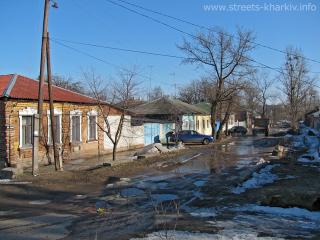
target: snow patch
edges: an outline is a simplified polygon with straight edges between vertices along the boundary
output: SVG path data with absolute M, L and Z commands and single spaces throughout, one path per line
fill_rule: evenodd
M 180 231 L 175 231 L 169 230 L 171 231 L 162 231 L 156 232 L 149 234 L 144 238 L 134 238 L 130 240 L 161 240 L 165 239 L 172 240 L 252 240 L 256 239 L 261 240 L 279 240 L 282 238 L 262 237 L 258 237 L 258 233 L 238 233 L 234 232 L 222 233 L 215 234 L 201 233 L 195 233 Z
M 31 184 L 31 182 L 25 182 L 21 181 L 21 182 L 10 180 L 12 179 L 0 179 L 0 186 L 1 184 L 6 185 L 22 185 Z
M 257 161 L 256 165 L 266 164 L 264 163 L 269 163 L 269 161 L 267 161 L 263 158 L 260 158 L 258 162 Z
M 238 211 L 257 212 L 268 214 L 272 214 L 272 215 L 288 217 L 301 218 L 319 222 L 320 225 L 320 212 L 313 212 L 306 209 L 294 207 L 295 208 L 289 208 L 273 207 L 256 205 L 252 204 L 249 204 L 242 207 L 235 208 L 234 210 Z
M 217 210 L 214 208 L 186 208 L 185 210 L 192 216 L 196 217 L 200 217 L 204 218 L 213 217 L 217 216 Z
M 278 179 L 278 176 L 274 174 L 271 173 L 271 170 L 276 166 L 278 166 L 278 164 L 273 164 L 275 165 L 268 165 L 260 170 L 258 173 L 253 173 L 252 178 L 249 179 L 237 187 L 232 189 L 231 192 L 235 194 L 240 194 L 244 192 L 248 189 L 255 188 L 259 188 L 267 184 L 272 183 Z
M 30 201 L 29 204 L 34 205 L 46 205 L 50 203 L 52 201 L 48 200 L 33 200 L 35 201 Z

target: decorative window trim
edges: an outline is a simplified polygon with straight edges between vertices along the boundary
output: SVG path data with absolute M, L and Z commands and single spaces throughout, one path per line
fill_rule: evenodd
M 97 125 L 95 129 L 96 130 L 96 134 L 95 139 L 90 139 L 90 118 L 91 116 L 95 116 L 96 118 L 96 124 L 98 120 L 98 117 L 97 119 L 98 114 L 96 110 L 92 110 L 88 112 L 87 113 L 87 140 L 88 142 L 97 141 L 98 139 L 98 129 Z
M 22 145 L 22 117 L 25 116 L 29 116 L 33 117 L 36 113 L 37 115 L 37 110 L 33 108 L 28 107 L 22 110 L 19 110 L 19 148 L 25 147 L 23 146 Z M 33 132 L 32 137 L 34 134 Z
M 62 142 L 62 111 L 59 109 L 54 109 L 54 116 L 59 116 L 60 130 L 60 136 L 58 144 L 61 144 Z M 48 144 L 52 144 L 52 142 L 50 143 L 49 135 L 50 136 L 51 134 L 50 133 L 51 129 L 49 127 L 49 122 L 51 126 L 50 110 L 47 110 L 47 119 L 48 125 L 47 123 L 48 129 L 48 133 L 47 131 L 48 137 Z
M 72 117 L 75 116 L 79 116 L 80 118 L 80 141 L 78 142 L 82 143 L 82 111 L 80 110 L 72 110 L 74 111 L 70 111 L 70 143 L 72 143 Z

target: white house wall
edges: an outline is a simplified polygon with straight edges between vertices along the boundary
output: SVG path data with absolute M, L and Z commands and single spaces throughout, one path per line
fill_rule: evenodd
M 182 118 L 182 130 L 196 130 L 196 123 L 195 119 L 196 120 L 194 115 L 183 115 Z
M 144 144 L 144 130 L 143 126 L 131 126 L 131 116 L 125 116 L 125 119 L 123 125 L 122 133 L 117 147 L 122 150 L 131 149 Z M 110 125 L 111 129 L 111 133 L 113 140 L 117 130 L 120 119 L 120 116 L 108 116 L 108 121 Z M 104 146 L 105 150 L 112 150 L 113 146 L 112 142 L 109 138 L 105 132 L 104 142 Z

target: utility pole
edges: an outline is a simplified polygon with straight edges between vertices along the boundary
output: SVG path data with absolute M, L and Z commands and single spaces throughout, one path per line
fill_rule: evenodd
M 42 39 L 41 50 L 40 71 L 40 75 L 38 93 L 38 106 L 37 119 L 39 126 L 37 131 L 34 130 L 33 154 L 32 159 L 32 174 L 36 177 L 39 173 L 38 165 L 39 157 L 38 155 L 39 151 L 39 140 L 42 135 L 42 129 L 43 95 L 43 88 L 45 76 L 44 74 L 45 68 L 46 47 L 47 39 L 48 24 L 49 4 L 49 0 L 44 0 L 45 4 L 44 5 L 44 15 L 43 20 Z
M 173 77 L 172 78 L 173 84 L 172 84 L 174 87 L 174 98 L 177 98 L 177 85 L 175 81 L 175 72 L 173 72 L 169 74 Z
M 52 91 L 52 79 L 51 68 L 50 49 L 50 42 L 49 33 L 48 31 L 47 36 L 46 50 L 47 64 L 48 86 L 49 104 L 50 113 L 51 129 L 50 128 L 51 133 L 51 137 L 53 149 L 54 160 L 55 166 L 55 170 L 63 170 L 62 161 L 60 161 L 59 154 L 56 143 L 55 119 L 54 110 L 53 96 Z
M 33 141 L 32 162 L 32 174 L 36 177 L 39 173 L 39 169 L 38 165 L 39 159 L 39 141 L 41 137 L 43 137 L 42 121 L 43 115 L 43 89 L 45 77 L 45 68 L 46 54 L 48 38 L 47 34 L 48 32 L 48 19 L 50 3 L 50 0 L 44 0 L 44 6 L 43 25 L 42 34 L 41 53 L 40 68 L 40 72 L 38 94 L 38 111 L 34 118 L 34 123 L 33 121 L 34 129 L 33 127 L 34 133 Z M 56 2 L 53 2 L 53 7 L 57 8 Z
M 152 86 L 152 73 L 153 67 L 154 66 L 150 65 L 148 66 L 150 70 L 149 75 L 149 89 L 148 98 L 148 102 L 152 101 L 151 100 L 151 96 Z

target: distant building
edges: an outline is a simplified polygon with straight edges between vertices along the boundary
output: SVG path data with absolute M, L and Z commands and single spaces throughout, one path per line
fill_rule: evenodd
M 252 127 L 253 121 L 252 114 L 250 112 L 243 110 L 239 110 L 241 111 L 236 111 L 236 113 L 234 115 L 234 121 L 233 125 L 236 126 L 242 126 L 250 129 Z
M 197 117 L 207 115 L 207 112 L 199 108 L 176 99 L 166 98 L 168 97 L 163 97 L 152 101 L 138 106 L 129 110 L 134 114 L 133 120 L 135 125 L 139 125 L 139 124 L 144 126 L 144 144 L 147 145 L 158 141 L 161 142 L 166 142 L 166 133 L 171 131 L 188 130 L 197 130 Z
M 306 125 L 310 127 L 315 129 L 320 130 L 320 112 L 319 107 L 318 107 L 313 110 L 305 114 L 305 121 L 304 121 Z

